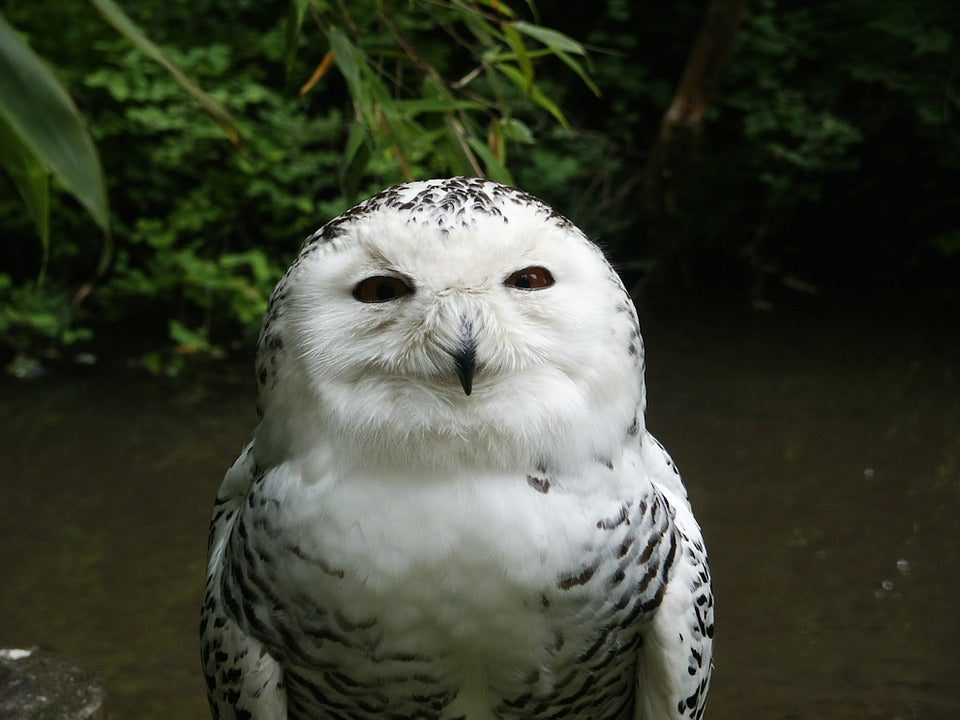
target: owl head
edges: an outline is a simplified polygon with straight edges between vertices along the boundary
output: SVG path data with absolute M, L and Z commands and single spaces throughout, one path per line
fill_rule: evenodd
M 461 177 L 408 183 L 385 190 L 328 223 L 311 236 L 271 296 L 258 346 L 257 367 L 261 421 L 256 438 L 257 461 L 266 466 L 336 446 L 338 463 L 423 466 L 424 470 L 478 464 L 489 470 L 528 467 L 574 468 L 577 464 L 610 457 L 643 430 L 643 351 L 635 309 L 619 278 L 598 249 L 571 222 L 529 194 L 483 179 Z

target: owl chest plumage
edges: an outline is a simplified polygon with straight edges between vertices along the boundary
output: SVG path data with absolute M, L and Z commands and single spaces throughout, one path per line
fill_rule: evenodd
M 259 476 L 238 511 L 225 546 L 221 591 L 226 605 L 246 632 L 259 639 L 283 665 L 291 717 L 383 717 L 388 711 L 399 717 L 455 717 L 543 718 L 563 712 L 572 717 L 589 709 L 591 718 L 630 718 L 637 657 L 644 621 L 659 607 L 678 549 L 669 506 L 642 473 L 638 458 L 627 453 L 615 463 L 598 461 L 578 483 L 544 473 L 465 474 L 455 477 L 390 474 L 340 478 L 335 472 L 313 474 L 302 464 L 286 463 Z

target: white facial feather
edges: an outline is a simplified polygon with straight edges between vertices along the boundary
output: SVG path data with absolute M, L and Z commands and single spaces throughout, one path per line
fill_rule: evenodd
M 547 463 L 557 470 L 569 470 L 615 453 L 628 429 L 640 415 L 632 434 L 642 431 L 642 350 L 635 311 L 619 279 L 596 247 L 569 222 L 529 195 L 488 181 L 462 178 L 409 184 L 383 192 L 319 231 L 309 242 L 274 293 L 258 351 L 262 421 L 257 437 L 257 453 L 264 464 L 310 452 L 319 436 L 336 437 L 344 452 L 339 461 L 359 466 L 419 458 L 428 466 L 511 468 Z M 376 276 L 397 277 L 414 291 L 386 302 L 361 303 L 352 294 L 359 281 Z M 471 395 L 467 396 L 458 380 L 454 355 L 467 333 L 474 339 L 476 368 Z M 556 281 L 549 287 L 532 291 L 503 284 L 512 273 L 531 266 L 546 268 Z

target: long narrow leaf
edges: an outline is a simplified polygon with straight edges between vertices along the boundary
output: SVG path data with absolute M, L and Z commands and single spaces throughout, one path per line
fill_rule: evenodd
M 568 128 L 569 124 L 559 107 L 555 103 L 542 93 L 536 85 L 528 86 L 527 82 L 522 73 L 514 66 L 507 64 L 496 64 L 496 69 L 507 77 L 536 103 L 549 112 L 564 128 Z
M 483 160 L 487 177 L 494 181 L 513 186 L 514 182 L 512 175 L 506 167 L 496 158 L 491 150 L 487 145 L 477 138 L 471 137 L 467 141 L 471 149 Z
M 459 111 L 482 110 L 486 107 L 481 103 L 469 100 L 423 98 L 412 100 L 398 100 L 393 103 L 404 117 L 413 118 L 422 113 L 441 113 Z
M 484 48 L 494 48 L 500 35 L 493 25 L 481 16 L 472 12 L 463 12 L 462 19 L 465 25 L 470 32 L 480 43 Z
M 555 30 L 523 21 L 516 21 L 508 24 L 517 31 L 534 38 L 553 50 L 571 53 L 585 56 L 586 52 L 582 45 L 568 36 Z
M 368 144 L 369 138 L 369 132 L 365 126 L 355 122 L 350 129 L 340 171 L 340 183 L 345 195 L 349 198 L 353 198 L 356 194 L 363 174 L 369 162 L 371 156 Z
M 206 93 L 184 75 L 123 11 L 113 0 L 89 0 L 112 26 L 132 43 L 142 53 L 162 66 L 172 77 L 225 132 L 232 143 L 239 146 L 242 141 L 239 131 L 230 113 L 223 105 Z
M 556 56 L 578 75 L 587 87 L 598 97 L 601 95 L 601 91 L 584 67 L 575 59 L 571 57 L 568 53 L 559 50 L 555 52 Z
M 503 118 L 498 121 L 499 128 L 504 137 L 511 140 L 525 144 L 533 144 L 535 141 L 533 133 L 527 125 L 521 121 L 515 118 Z
M 335 62 L 346 82 L 350 94 L 370 132 L 374 131 L 376 120 L 375 104 L 371 89 L 364 79 L 370 74 L 361 72 L 361 63 L 366 64 L 361 51 L 354 46 L 343 32 L 336 27 L 329 27 L 329 39 Z
M 527 49 L 519 33 L 509 24 L 503 24 L 504 37 L 508 44 L 516 55 L 517 63 L 520 70 L 527 82 L 528 86 L 532 86 L 534 79 L 534 73 L 533 64 L 528 54 Z
M 355 100 L 361 92 L 360 70 L 357 64 L 353 46 L 345 34 L 336 27 L 331 27 L 329 31 L 329 39 L 336 63 L 347 83 L 351 94 Z
M 106 234 L 110 231 L 105 182 L 97 151 L 76 107 L 60 83 L 6 21 L 0 15 L 0 115 L 21 148 L 21 153 L 25 150 L 53 174 L 90 214 Z M 25 187 L 34 204 L 31 213 L 43 212 L 43 199 L 37 195 L 37 181 L 25 179 L 26 185 L 17 184 L 22 193 Z M 6 167 L 9 156 L 5 154 L 1 159 Z
M 296 57 L 304 18 L 309 4 L 309 0 L 289 0 L 289 4 L 287 20 L 285 46 L 285 66 L 287 77 L 290 77 Z

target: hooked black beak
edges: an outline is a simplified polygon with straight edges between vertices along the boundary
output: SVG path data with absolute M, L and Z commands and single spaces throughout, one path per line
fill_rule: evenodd
M 460 345 L 452 354 L 455 364 L 455 369 L 465 394 L 468 396 L 472 393 L 472 383 L 476 367 L 475 350 L 476 352 L 475 342 L 471 328 L 465 325 L 462 341 Z

